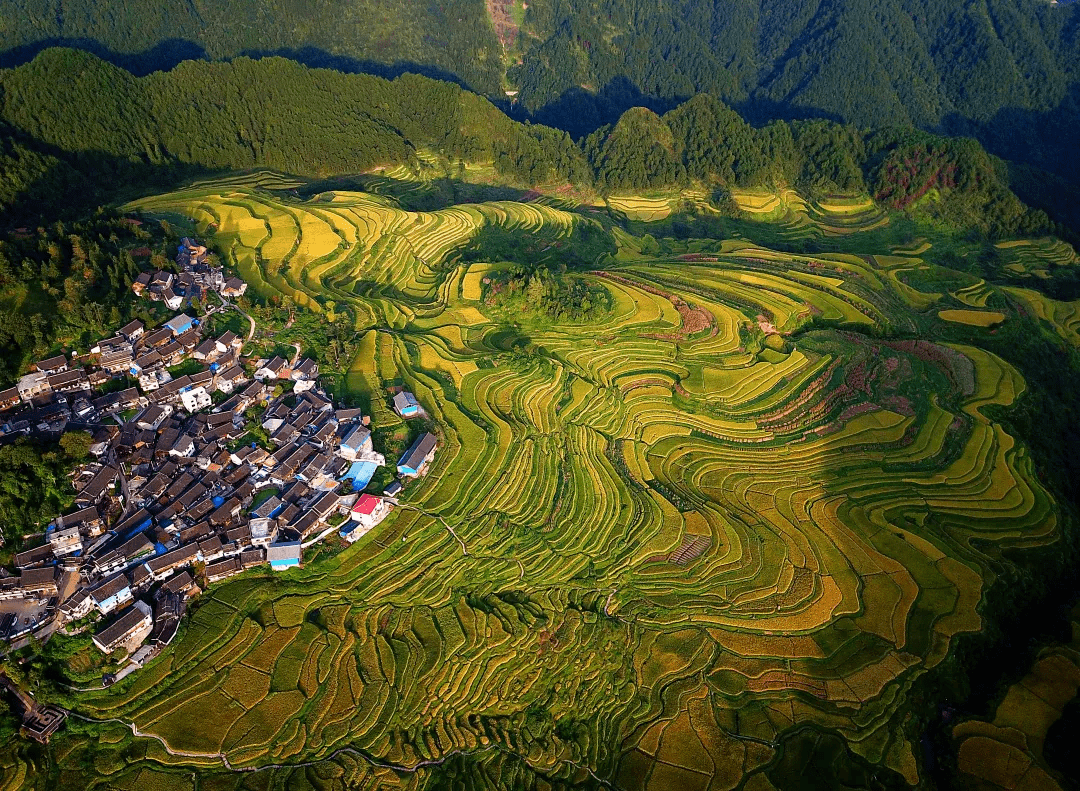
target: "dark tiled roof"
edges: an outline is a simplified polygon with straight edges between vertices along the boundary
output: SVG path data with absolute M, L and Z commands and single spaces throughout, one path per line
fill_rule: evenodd
M 419 437 L 400 459 L 399 466 L 404 466 L 412 469 L 417 470 L 429 454 L 437 448 L 437 439 L 432 433 L 424 433 Z
M 99 604 L 112 597 L 122 592 L 125 588 L 129 588 L 129 582 L 126 576 L 119 572 L 90 590 L 91 597 Z
M 31 590 L 37 590 L 52 587 L 56 585 L 57 571 L 54 567 L 39 569 L 26 569 L 21 572 L 19 585 L 24 589 Z
M 118 617 L 108 626 L 95 635 L 97 642 L 106 646 L 110 646 L 122 639 L 142 622 L 145 617 L 144 613 L 135 607 L 131 607 Z

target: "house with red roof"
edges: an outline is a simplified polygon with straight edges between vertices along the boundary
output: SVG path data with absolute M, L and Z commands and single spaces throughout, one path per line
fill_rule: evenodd
M 365 493 L 360 495 L 350 512 L 351 521 L 344 524 L 339 532 L 340 536 L 351 543 L 356 541 L 385 519 L 390 512 L 391 506 L 387 500 L 370 494 Z

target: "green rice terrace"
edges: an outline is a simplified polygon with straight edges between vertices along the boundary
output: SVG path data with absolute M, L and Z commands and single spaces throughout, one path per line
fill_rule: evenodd
M 763 238 L 830 241 L 834 252 L 784 253 L 760 241 L 668 236 L 664 223 L 696 196 L 612 198 L 607 205 L 529 196 L 410 212 L 407 192 L 391 175 L 366 181 L 367 191 L 330 191 L 299 198 L 301 183 L 267 175 L 199 184 L 129 206 L 151 217 L 189 223 L 265 299 L 279 298 L 354 326 L 361 343 L 346 384 L 381 426 L 394 426 L 387 389 L 401 384 L 416 394 L 437 427 L 439 450 L 432 472 L 407 487 L 393 516 L 358 545 L 279 576 L 254 571 L 204 593 L 180 638 L 160 658 L 114 688 L 70 694 L 63 702 L 78 714 L 50 748 L 61 785 L 91 789 L 460 788 L 764 789 L 827 786 L 798 760 L 809 739 L 835 741 L 834 767 L 851 787 L 902 787 L 920 782 L 919 734 L 910 716 L 913 686 L 945 660 L 961 634 L 980 630 L 984 597 L 1012 559 L 1060 540 L 1061 514 L 1036 474 L 1037 459 L 1006 424 L 1028 390 L 1024 377 L 994 349 L 1024 325 L 1068 345 L 1080 344 L 1080 303 L 1055 302 L 1036 288 L 1051 269 L 1075 265 L 1073 249 L 1053 239 L 1027 240 L 999 247 L 1009 264 L 1000 283 L 937 264 L 935 239 L 892 235 L 889 215 L 862 198 L 805 201 L 793 193 L 733 195 L 744 212 L 741 228 L 761 224 Z M 16 788 L 42 766 L 22 751 L 8 754 L 2 788 Z

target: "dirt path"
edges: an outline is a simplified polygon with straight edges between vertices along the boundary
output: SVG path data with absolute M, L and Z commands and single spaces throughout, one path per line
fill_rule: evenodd
M 439 522 L 453 537 L 458 543 L 464 555 L 468 558 L 469 554 L 467 546 L 450 525 L 445 520 L 441 515 L 431 513 L 418 507 L 406 504 L 398 503 L 397 507 L 417 512 L 422 514 Z
M 610 607 L 613 599 L 618 591 L 618 587 L 614 587 L 607 597 L 605 601 L 604 610 L 604 614 L 609 617 L 611 617 Z
M 249 322 L 249 331 L 245 342 L 250 343 L 254 335 L 256 328 L 255 320 L 249 315 L 239 308 L 234 306 L 237 311 Z
M 518 582 L 524 581 L 525 575 L 525 567 L 519 558 L 508 558 L 496 555 L 484 555 L 470 554 L 465 543 L 441 515 L 431 513 L 415 506 L 398 502 L 396 506 L 408 510 L 412 510 L 439 522 L 453 537 L 458 543 L 463 553 L 467 557 L 485 558 L 515 564 L 518 569 Z

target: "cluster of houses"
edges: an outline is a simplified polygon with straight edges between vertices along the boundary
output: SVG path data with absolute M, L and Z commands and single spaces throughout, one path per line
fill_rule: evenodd
M 396 480 L 379 496 L 363 492 L 384 457 L 373 448 L 369 418 L 356 409 L 338 409 L 318 384 L 318 365 L 310 359 L 287 361 L 282 358 L 245 362 L 241 356 L 243 341 L 232 332 L 205 338 L 198 322 L 182 313 L 153 331 L 134 321 L 76 361 L 61 357 L 43 361 L 14 388 L 1 394 L 5 436 L 78 429 L 92 434 L 92 461 L 75 470 L 75 509 L 50 523 L 44 544 L 16 555 L 17 576 L 0 571 L 0 598 L 46 601 L 46 621 L 75 622 L 97 611 L 106 620 L 92 640 L 106 654 L 124 647 L 137 665 L 171 641 L 198 582 L 209 584 L 265 563 L 277 571 L 299 565 L 303 548 L 336 531 L 347 542 L 359 539 L 389 515 L 402 484 Z M 436 436 L 425 432 L 405 452 L 396 466 L 401 479 L 423 474 L 436 452 Z M 423 414 L 413 395 L 398 393 L 393 406 L 406 418 Z M 138 385 L 95 395 L 95 388 L 127 375 L 137 379 Z M 167 368 L 189 359 L 200 363 L 196 372 L 173 378 Z
M 211 265 L 207 248 L 185 237 L 178 247 L 176 262 L 180 271 L 176 274 L 167 271 L 145 272 L 139 275 L 132 285 L 133 292 L 140 297 L 164 303 L 170 310 L 178 310 L 186 300 L 203 297 L 207 291 L 215 291 L 225 299 L 241 297 L 245 292 L 248 285 L 238 277 L 226 277 L 222 269 Z
M 142 407 L 150 403 L 196 411 L 211 405 L 215 391 L 229 394 L 250 380 L 238 359 L 243 340 L 230 331 L 217 338 L 203 340 L 197 320 L 180 313 L 153 331 L 147 331 L 142 321 L 135 320 L 120 329 L 116 335 L 101 341 L 86 355 L 69 359 L 63 355 L 40 361 L 11 388 L 0 392 L 0 409 L 5 412 L 0 437 L 15 434 L 62 432 L 72 423 L 94 425 L 113 415 Z M 168 369 L 192 359 L 205 364 L 205 370 L 174 378 Z M 126 377 L 137 380 L 138 386 L 98 393 Z

